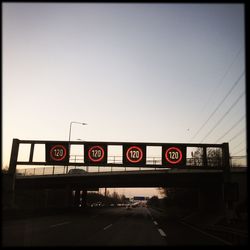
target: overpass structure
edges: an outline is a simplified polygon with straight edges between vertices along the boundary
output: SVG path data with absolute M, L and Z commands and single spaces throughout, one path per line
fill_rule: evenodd
M 228 143 L 218 144 L 198 144 L 168 143 L 149 143 L 127 142 L 96 142 L 90 141 L 86 142 L 78 141 L 42 141 L 13 139 L 9 170 L 10 184 L 10 190 L 14 194 L 15 190 L 26 189 L 60 189 L 65 190 L 65 194 L 68 198 L 64 201 L 66 205 L 78 204 L 84 201 L 86 196 L 87 190 L 105 187 L 186 187 L 199 188 L 201 195 L 201 207 L 205 207 L 215 205 L 218 207 L 223 207 L 227 201 L 236 199 L 239 192 L 238 187 L 232 180 L 232 175 L 229 160 L 229 147 Z M 15 176 L 17 165 L 28 166 L 62 166 L 68 168 L 69 166 L 88 167 L 127 167 L 144 169 L 148 171 L 130 171 L 94 172 L 96 173 L 87 172 L 77 175 L 71 175 L 67 174 L 55 175 Z M 71 149 L 74 144 L 82 147 L 82 160 L 79 162 L 71 162 Z M 22 144 L 30 144 L 30 150 L 28 160 L 22 161 L 18 160 L 19 146 Z M 34 161 L 34 150 L 36 146 L 42 144 L 45 148 L 45 154 L 44 161 Z M 122 155 L 118 161 L 109 161 L 109 149 L 112 147 L 118 147 L 122 150 Z M 161 151 L 161 155 L 158 160 L 153 159 L 149 161 L 148 148 L 156 148 Z M 189 158 L 187 155 L 189 148 L 199 148 L 201 152 L 198 157 Z M 72 204 L 72 189 L 75 193 Z M 148 170 L 154 168 L 154 170 Z
M 46 175 L 39 175 L 21 176 L 23 175 L 16 176 L 15 187 L 19 189 L 29 188 L 31 187 L 35 189 L 48 188 L 64 188 L 69 186 L 73 189 L 85 188 L 93 189 L 109 187 L 172 187 L 204 187 L 209 186 L 211 187 L 223 183 L 224 179 L 224 174 L 222 170 L 213 170 L 207 171 L 203 169 L 199 170 L 180 169 L 164 170 L 151 170 L 143 171 L 139 170 L 129 171 L 96 172 L 73 175 L 62 174 Z
M 202 144 L 194 143 L 190 144 L 178 143 L 158 143 L 124 142 L 100 142 L 90 141 L 86 142 L 72 141 L 45 141 L 25 140 L 13 139 L 9 170 L 9 173 L 15 173 L 17 165 L 32 165 L 36 166 L 41 165 L 82 166 L 103 166 L 126 167 L 161 168 L 181 168 L 181 169 L 194 167 L 200 169 L 204 168 L 208 170 L 216 168 L 217 169 L 223 169 L 225 172 L 229 170 L 229 147 L 228 143 L 218 144 Z M 191 161 L 188 161 L 187 154 L 189 148 L 200 148 L 201 152 L 198 157 L 200 160 L 198 165 Z M 74 162 L 70 161 L 72 146 L 82 146 L 82 160 L 79 162 Z M 18 160 L 19 146 L 23 144 L 30 145 L 29 155 L 29 159 L 25 161 Z M 122 155 L 118 161 L 109 161 L 109 147 L 121 147 Z M 45 146 L 45 160 L 41 161 L 34 161 L 34 148 L 39 145 Z M 156 161 L 154 156 L 150 162 L 147 150 L 151 148 L 158 148 L 161 152 L 161 158 Z M 211 149 L 217 150 L 217 154 L 211 156 L 207 155 Z M 193 159 L 197 160 L 197 156 L 194 156 Z

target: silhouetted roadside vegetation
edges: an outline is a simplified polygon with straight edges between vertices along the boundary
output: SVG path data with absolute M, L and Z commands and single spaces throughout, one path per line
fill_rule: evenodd
M 128 200 L 125 195 L 120 195 L 116 192 L 114 192 L 111 194 L 107 193 L 106 196 L 102 194 L 94 192 L 89 192 L 87 195 L 87 204 L 90 206 L 94 204 L 99 204 L 103 206 L 108 206 L 112 204 L 115 206 L 118 204 L 125 203 L 127 203 Z
M 84 208 L 99 207 L 109 207 L 110 205 L 115 206 L 120 203 L 127 203 L 129 199 L 122 195 L 117 194 L 119 193 L 114 192 L 110 194 L 107 191 L 106 195 L 91 191 L 87 192 L 86 198 L 86 202 L 87 206 L 80 206 L 80 200 L 78 204 L 74 204 L 74 190 L 70 194 L 64 189 L 34 189 L 15 189 L 14 202 L 12 205 L 8 205 L 11 196 L 5 195 L 2 196 L 2 205 L 3 218 L 6 219 L 24 218 L 26 217 L 44 215 L 51 215 L 61 213 L 67 211 L 84 210 Z M 1 190 L 5 193 L 8 190 Z
M 173 218 L 186 215 L 195 211 L 198 209 L 198 190 L 193 188 L 161 188 L 160 191 L 162 194 L 166 194 L 164 198 L 159 198 L 156 196 L 151 197 L 148 201 L 147 204 L 152 207 L 156 209 L 165 210 L 171 218 L 171 215 Z

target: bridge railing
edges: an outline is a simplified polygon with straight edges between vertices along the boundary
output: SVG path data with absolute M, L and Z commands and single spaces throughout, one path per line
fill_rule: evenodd
M 49 166 L 39 167 L 37 166 L 33 167 L 31 166 L 23 168 L 17 168 L 16 175 L 28 176 L 39 175 L 63 175 L 67 174 L 70 169 L 76 169 L 76 168 L 85 170 L 87 172 L 101 172 L 124 171 L 132 171 L 130 170 L 142 171 L 162 169 L 167 169 L 162 167 L 160 168 L 156 166 L 161 164 L 161 157 L 148 157 L 146 161 L 150 164 L 155 165 L 155 168 L 129 167 L 116 167 L 108 166 L 110 167 L 94 166 Z M 230 159 L 230 168 L 239 167 L 247 167 L 247 156 L 231 156 Z M 186 158 L 186 165 L 189 166 L 196 167 L 203 166 L 203 158 Z M 207 165 L 210 169 L 212 167 L 217 168 L 221 163 L 221 159 L 207 158 Z M 107 161 L 111 164 L 118 163 L 118 164 L 122 162 L 122 156 L 109 156 Z M 83 162 L 83 155 L 71 155 L 70 160 L 72 162 Z
M 246 167 L 247 165 L 247 157 L 245 156 L 234 156 L 230 157 L 230 166 L 233 167 Z M 186 161 L 186 165 L 189 166 L 204 166 L 203 158 L 191 157 L 193 158 L 187 158 Z M 207 166 L 212 167 L 217 167 L 222 165 L 222 158 L 220 157 L 216 158 L 212 157 L 207 157 Z M 157 165 L 161 165 L 162 161 L 161 157 L 147 157 L 146 162 L 148 163 L 146 164 Z M 116 156 L 108 156 L 108 163 L 115 164 L 121 164 L 122 162 L 122 156 Z M 85 158 L 81 155 L 71 155 L 70 158 L 70 162 L 83 162 Z
M 231 157 L 230 158 L 230 167 L 247 167 L 247 156 L 233 156 Z
M 167 169 L 162 167 L 160 168 L 156 166 L 161 165 L 161 157 L 147 157 L 147 163 L 154 165 L 155 165 L 155 168 L 132 167 L 120 167 L 112 166 L 112 164 L 118 164 L 122 163 L 122 156 L 109 156 L 108 158 L 108 162 L 110 166 L 59 166 L 46 166 L 42 167 L 34 166 L 35 167 L 30 166 L 26 167 L 18 168 L 16 174 L 19 175 L 25 176 L 42 175 L 59 175 L 57 174 L 63 175 L 68 174 L 69 170 L 72 169 L 81 169 L 87 172 L 102 172 L 123 171 L 133 171 L 131 170 L 140 171 L 154 170 L 161 169 Z M 79 163 L 84 162 L 84 159 L 82 155 L 71 155 L 70 158 L 70 163 Z
M 198 158 L 192 157 L 194 158 L 187 158 L 186 161 L 186 165 L 189 166 L 202 166 L 206 167 L 215 168 L 222 167 L 223 161 L 222 162 L 222 157 L 216 157 L 218 158 L 211 157 L 207 157 L 205 163 L 203 158 Z
M 123 157 L 118 155 L 113 155 L 115 156 L 108 156 L 107 161 L 110 164 L 122 164 Z M 146 159 L 146 163 L 152 165 L 161 165 L 162 163 L 162 158 L 160 157 L 147 157 Z M 83 155 L 70 155 L 70 157 L 69 161 L 74 163 L 75 162 L 84 162 L 84 158 Z

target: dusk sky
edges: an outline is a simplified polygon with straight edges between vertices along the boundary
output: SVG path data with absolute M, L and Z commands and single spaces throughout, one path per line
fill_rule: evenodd
M 72 126 L 71 140 L 102 141 L 119 141 L 189 143 L 218 143 L 229 142 L 230 154 L 234 156 L 246 156 L 246 106 L 245 83 L 245 47 L 244 4 L 126 4 L 106 3 L 102 4 L 80 3 L 3 3 L 2 30 L 2 68 L 3 75 L 2 96 L 2 136 L 2 167 L 9 164 L 11 148 L 13 138 L 24 140 L 68 140 L 70 121 L 86 122 L 87 126 L 76 124 Z M 144 191 L 138 189 L 134 194 L 140 194 Z

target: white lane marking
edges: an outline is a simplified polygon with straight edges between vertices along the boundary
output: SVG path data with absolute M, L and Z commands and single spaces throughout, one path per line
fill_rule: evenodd
M 112 224 L 109 225 L 105 227 L 104 226 L 104 230 L 105 230 L 112 226 Z
M 228 245 L 232 245 L 233 244 L 229 242 L 215 236 L 201 230 L 200 230 L 197 228 L 182 221 L 178 221 L 181 223 L 189 227 L 190 227 L 195 230 L 208 236 L 224 243 Z
M 153 220 L 153 217 L 149 210 L 147 208 L 147 212 L 151 219 Z
M 164 231 L 162 229 L 158 228 L 158 230 L 161 235 L 161 236 L 166 237 L 166 235 Z
M 100 215 L 99 214 L 91 216 L 92 219 L 97 217 L 98 216 Z
M 59 223 L 52 225 L 48 226 L 51 227 L 55 227 L 65 225 L 71 223 L 70 221 L 64 221 L 66 222 Z
M 161 235 L 161 236 L 166 237 L 166 235 L 164 231 L 162 229 L 158 228 L 158 230 Z M 157 225 L 159 224 L 154 220 L 154 219 L 152 215 L 148 209 L 148 212 L 151 217 L 151 219 L 152 219 L 154 224 Z
M 33 229 L 33 225 L 29 222 L 28 221 L 25 223 L 24 234 L 24 245 L 27 246 L 31 246 L 31 239 L 32 239 L 31 235 L 32 235 L 31 233 Z

